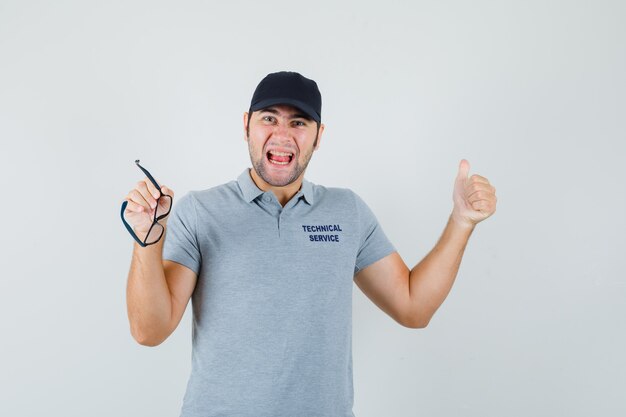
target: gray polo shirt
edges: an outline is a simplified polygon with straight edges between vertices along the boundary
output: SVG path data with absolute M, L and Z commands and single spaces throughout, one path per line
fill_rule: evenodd
M 352 294 L 354 273 L 395 251 L 373 213 L 359 196 L 350 189 L 320 186 L 304 179 L 300 191 L 282 208 L 272 191 L 264 192 L 257 187 L 246 168 L 236 180 L 204 190 L 188 192 L 175 203 L 168 220 L 162 258 L 185 265 L 199 275 L 193 295 L 192 364 L 181 412 L 181 417 L 353 417 L 352 328 Z

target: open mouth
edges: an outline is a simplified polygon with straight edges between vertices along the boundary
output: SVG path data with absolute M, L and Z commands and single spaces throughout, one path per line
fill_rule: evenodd
M 295 154 L 289 153 L 271 151 L 266 152 L 266 157 L 271 164 L 279 166 L 285 166 L 290 165 L 293 159 L 294 155 Z

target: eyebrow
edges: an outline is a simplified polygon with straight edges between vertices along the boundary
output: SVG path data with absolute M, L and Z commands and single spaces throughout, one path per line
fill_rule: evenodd
M 313 120 L 311 117 L 305 114 L 299 113 L 295 113 L 291 115 L 291 119 L 300 118 L 302 118 L 308 120 Z M 278 115 L 279 113 L 276 109 L 272 107 L 269 107 L 264 109 L 260 110 L 260 113 L 268 112 L 274 114 Z

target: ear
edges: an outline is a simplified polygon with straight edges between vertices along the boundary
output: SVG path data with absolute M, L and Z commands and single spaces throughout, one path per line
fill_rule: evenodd
M 318 136 L 317 139 L 317 143 L 314 149 L 315 150 L 317 150 L 319 148 L 325 126 L 322 122 L 320 125 Z
M 243 123 L 244 141 L 247 142 L 248 142 L 248 138 L 247 134 L 246 129 L 247 124 L 249 115 L 248 112 L 244 112 L 243 115 Z

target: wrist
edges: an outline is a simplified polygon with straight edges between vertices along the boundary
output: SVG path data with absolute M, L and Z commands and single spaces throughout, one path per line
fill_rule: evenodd
M 449 216 L 449 221 L 457 227 L 464 230 L 472 231 L 475 227 L 475 223 L 472 222 L 464 219 L 459 218 L 458 216 L 453 213 Z

